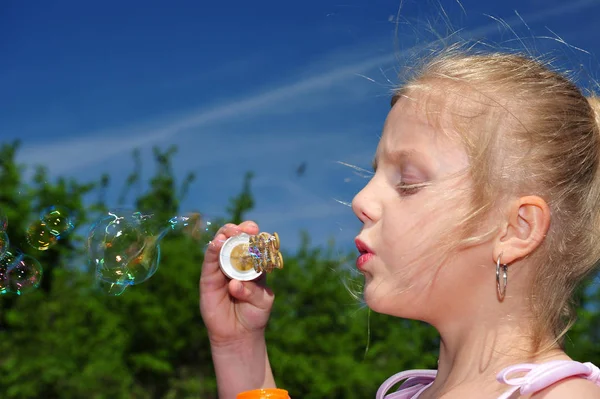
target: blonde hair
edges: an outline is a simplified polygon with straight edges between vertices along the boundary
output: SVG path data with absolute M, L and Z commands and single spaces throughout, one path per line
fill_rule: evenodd
M 475 242 L 472 235 L 498 202 L 510 195 L 537 195 L 545 199 L 551 210 L 551 225 L 545 240 L 530 257 L 536 268 L 530 294 L 531 311 L 534 317 L 533 344 L 537 351 L 550 332 L 558 343 L 576 318 L 572 298 L 581 281 L 593 271 L 600 254 L 600 101 L 595 97 L 587 98 L 577 86 L 564 75 L 555 71 L 546 63 L 527 55 L 500 52 L 482 53 L 454 48 L 448 48 L 427 61 L 396 93 L 392 103 L 399 97 L 416 95 L 437 107 L 437 113 L 451 113 L 455 129 L 464 143 L 471 159 L 469 173 L 473 181 L 472 208 L 461 227 L 464 242 Z

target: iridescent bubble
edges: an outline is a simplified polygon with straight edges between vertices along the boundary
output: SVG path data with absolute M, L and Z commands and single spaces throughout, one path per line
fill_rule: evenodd
M 87 246 L 91 263 L 95 270 L 96 281 L 100 290 L 110 295 L 119 295 L 125 290 L 127 286 L 141 283 L 149 279 L 158 269 L 161 257 L 160 241 L 167 234 L 173 231 L 182 232 L 194 238 L 201 238 L 211 229 L 212 223 L 198 213 L 192 213 L 181 216 L 176 216 L 168 220 L 158 220 L 154 215 L 128 210 L 121 209 L 108 212 L 93 225 L 89 232 Z
M 99 263 L 96 267 L 96 276 L 98 280 L 123 286 L 138 284 L 148 280 L 157 271 L 160 260 L 160 246 L 156 241 L 156 237 L 147 237 L 143 249 L 138 252 L 136 256 L 130 258 L 126 264 L 114 262 L 111 266 L 110 260 Z
M 6 215 L 2 210 L 0 207 L 0 231 L 6 231 L 6 230 L 8 226 L 8 219 Z
M 138 284 L 150 278 L 157 270 L 160 258 L 160 250 L 158 243 L 164 234 L 159 227 L 159 223 L 154 220 L 152 215 L 147 215 L 137 212 L 119 210 L 121 211 L 110 211 L 93 226 L 88 236 L 88 251 L 92 264 L 95 268 L 97 280 L 120 285 L 129 285 Z
M 200 239 L 210 233 L 210 229 L 212 228 L 212 222 L 204 216 L 197 212 L 193 212 L 182 216 L 175 216 L 168 221 L 169 228 L 173 231 L 180 231 L 195 239 Z
M 0 296 L 9 292 L 9 285 L 7 273 L 8 273 L 8 266 L 0 262 Z
M 9 250 L 5 252 L 4 257 L 0 261 L 0 294 L 5 294 L 10 292 L 9 270 L 10 270 L 12 266 L 17 264 L 24 256 L 20 251 L 16 250 Z
M 58 238 L 70 232 L 74 227 L 70 212 L 66 208 L 58 206 L 52 206 L 43 211 L 40 216 L 40 220 L 43 222 L 50 233 Z
M 0 231 L 0 258 L 1 260 L 4 256 L 9 247 L 10 242 L 7 233 L 4 231 Z
M 145 281 L 153 275 L 157 271 L 160 261 L 161 252 L 158 240 L 160 236 L 151 236 L 146 239 L 146 244 L 138 256 L 132 259 L 127 266 L 127 273 L 134 285 L 144 281 Z
M 110 283 L 100 280 L 96 280 L 96 288 L 103 293 L 112 296 L 118 296 L 122 294 L 126 289 L 129 285 L 124 284 Z
M 56 244 L 58 240 L 57 236 L 51 233 L 46 224 L 41 220 L 36 220 L 30 224 L 26 232 L 26 238 L 28 243 L 34 248 L 41 251 L 44 251 L 50 248 Z
M 8 266 L 7 275 L 9 286 L 9 291 L 20 295 L 28 293 L 34 290 L 38 287 L 42 280 L 43 270 L 39 262 L 34 258 L 24 254 L 22 257 Z

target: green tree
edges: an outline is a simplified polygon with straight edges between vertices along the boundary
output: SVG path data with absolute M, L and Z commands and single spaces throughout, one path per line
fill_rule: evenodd
M 205 246 L 211 235 L 196 240 L 180 232 L 169 233 L 161 242 L 161 265 L 155 275 L 143 284 L 130 287 L 120 296 L 110 296 L 94 288 L 94 275 L 87 262 L 84 246 L 87 227 L 106 209 L 105 193 L 111 182 L 107 175 L 87 184 L 61 178 L 51 181 L 43 167 L 36 168 L 30 179 L 25 178 L 28 169 L 15 162 L 18 142 L 0 146 L 0 207 L 9 217 L 9 235 L 13 243 L 37 258 L 44 267 L 44 278 L 39 289 L 24 296 L 5 295 L 0 298 L 0 396 L 4 398 L 138 398 L 143 399 L 216 398 L 215 378 L 207 335 L 198 311 L 198 281 Z M 380 383 L 394 373 L 405 369 L 435 367 L 438 342 L 436 331 L 424 324 L 371 313 L 348 293 L 347 286 L 360 286 L 360 280 L 333 242 L 325 246 L 315 246 L 304 233 L 302 244 L 295 253 L 284 253 L 285 268 L 267 276 L 277 298 L 267 334 L 271 362 L 279 385 L 289 390 L 293 398 L 357 398 L 372 397 Z M 122 203 L 134 192 L 134 206 L 164 221 L 181 212 L 180 204 L 194 178 L 191 173 L 178 182 L 171 167 L 176 150 L 172 147 L 164 151 L 154 149 L 156 172 L 148 181 L 148 189 L 142 193 L 140 156 L 134 152 L 135 166 L 120 195 Z M 600 363 L 600 314 L 600 287 L 590 284 L 581 290 L 582 307 L 579 320 L 569 335 L 568 349 L 578 359 Z M 62 205 L 70 210 L 79 228 L 46 251 L 37 251 L 26 244 L 27 225 L 49 205 Z M 229 202 L 224 219 L 216 221 L 217 226 L 227 221 L 240 222 L 254 205 L 251 188 L 252 172 L 244 177 L 241 192 Z
M 8 232 L 12 249 L 19 248 L 38 259 L 45 269 L 40 289 L 24 296 L 5 295 L 0 298 L 0 392 L 6 398 L 36 398 L 83 397 L 84 392 L 98 392 L 97 397 L 117 397 L 130 382 L 130 377 L 121 361 L 125 348 L 126 334 L 114 334 L 120 323 L 119 316 L 106 311 L 103 298 L 92 294 L 86 288 L 91 280 L 89 274 L 82 270 L 81 235 L 73 234 L 62 239 L 59 244 L 45 251 L 38 251 L 27 245 L 26 234 L 27 228 L 47 206 L 59 204 L 69 209 L 74 220 L 85 223 L 94 207 L 87 209 L 83 206 L 84 196 L 90 193 L 95 186 L 61 178 L 51 184 L 44 168 L 40 167 L 35 170 L 31 182 L 23 182 L 25 168 L 16 164 L 15 156 L 19 143 L 0 146 L 0 206 L 9 218 Z
M 577 321 L 570 330 L 566 336 L 565 341 L 565 346 L 568 354 L 575 359 L 583 361 L 591 361 L 598 366 L 600 359 L 600 273 L 597 274 L 586 281 L 580 288 L 577 296 L 578 302 Z
M 24 168 L 15 163 L 15 154 L 19 146 L 15 144 L 3 146 L 0 155 L 2 162 L 0 181 L 3 187 L 0 205 L 10 220 L 8 233 L 13 242 L 37 257 L 44 268 L 44 279 L 40 289 L 22 297 L 2 296 L 2 330 L 0 334 L 0 348 L 3 354 L 0 364 L 0 391 L 10 398 L 110 398 L 215 397 L 216 388 L 207 337 L 198 310 L 198 281 L 206 236 L 199 242 L 177 232 L 170 233 L 161 242 L 161 266 L 153 277 L 143 284 L 131 287 L 121 296 L 113 297 L 94 289 L 93 270 L 89 269 L 83 247 L 85 230 L 74 233 L 47 251 L 39 252 L 27 247 L 25 233 L 27 226 L 47 206 L 58 204 L 68 208 L 80 226 L 88 226 L 107 206 L 103 202 L 105 190 L 111 181 L 104 175 L 97 183 L 83 184 L 61 179 L 51 184 L 44 168 L 38 168 L 30 184 L 23 181 Z M 156 219 L 166 221 L 179 212 L 179 205 L 194 177 L 190 173 L 178 187 L 171 168 L 175 147 L 163 151 L 154 149 L 156 173 L 149 181 L 149 189 L 135 199 L 136 208 L 152 213 Z M 238 198 L 231 199 L 230 220 L 242 217 L 252 206 L 248 180 Z M 122 202 L 139 179 L 141 168 L 138 155 L 134 154 L 136 168 L 129 176 L 121 196 Z M 85 196 L 97 192 L 98 202 L 88 209 L 83 206 Z

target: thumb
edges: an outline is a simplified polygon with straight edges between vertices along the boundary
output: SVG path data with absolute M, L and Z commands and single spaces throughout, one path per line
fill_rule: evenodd
M 271 308 L 274 298 L 273 292 L 267 287 L 260 286 L 254 282 L 248 281 L 231 280 L 229 283 L 229 292 L 231 296 L 240 301 L 248 303 L 260 309 L 267 310 Z

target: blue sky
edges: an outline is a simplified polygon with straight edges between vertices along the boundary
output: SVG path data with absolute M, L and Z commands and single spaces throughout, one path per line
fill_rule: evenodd
M 350 244 L 359 226 L 350 210 L 333 199 L 349 201 L 365 180 L 335 162 L 342 161 L 368 168 L 389 106 L 390 85 L 396 82 L 397 59 L 428 38 L 410 33 L 422 26 L 417 20 L 432 19 L 446 12 L 456 27 L 466 35 L 496 41 L 515 40 L 488 15 L 506 20 L 520 34 L 529 35 L 517 12 L 537 36 L 550 36 L 550 30 L 571 44 L 591 52 L 592 57 L 542 39 L 536 42 L 539 49 L 558 49 L 573 55 L 598 78 L 598 28 L 600 0 L 461 1 L 406 1 L 400 16 L 408 21 L 396 35 L 394 22 L 400 0 L 332 0 L 229 2 L 182 1 L 174 3 L 150 1 L 104 2 L 100 3 L 65 1 L 35 3 L 3 0 L 0 7 L 0 141 L 20 138 L 24 144 L 18 158 L 22 163 L 46 165 L 52 176 L 65 175 L 92 181 L 105 172 L 112 175 L 115 186 L 108 199 L 115 204 L 120 185 L 133 166 L 130 154 L 135 147 L 142 151 L 146 178 L 152 175 L 151 147 L 179 146 L 174 169 L 182 178 L 189 170 L 198 175 L 182 210 L 221 215 L 229 198 L 240 190 L 244 171 L 253 170 L 257 205 L 251 216 L 267 231 L 279 231 L 285 248 L 296 246 L 301 228 L 312 234 L 314 244 L 324 244 L 329 237 Z M 296 177 L 295 169 L 306 161 L 305 175 Z

